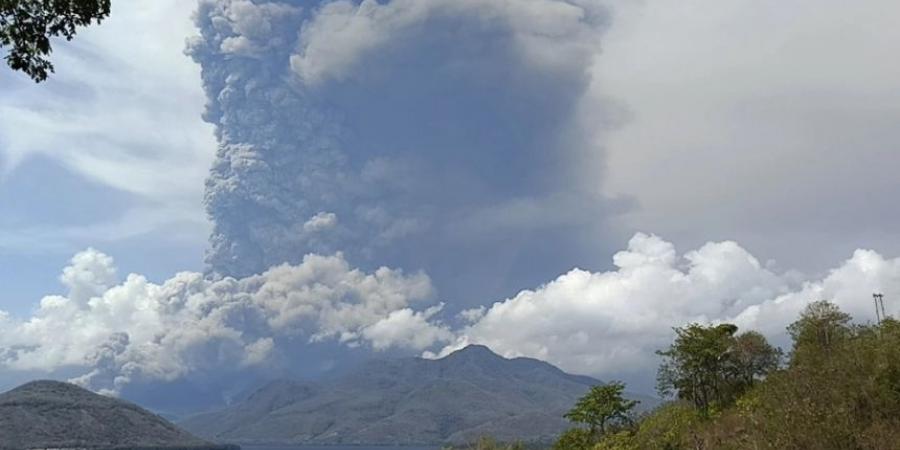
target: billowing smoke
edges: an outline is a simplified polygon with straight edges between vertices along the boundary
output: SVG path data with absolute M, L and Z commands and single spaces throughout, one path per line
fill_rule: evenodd
M 0 312 L 0 373 L 65 374 L 98 391 L 119 392 L 131 383 L 219 380 L 226 386 L 259 373 L 277 373 L 282 366 L 307 362 L 317 348 L 361 347 L 369 351 L 390 350 L 435 357 L 470 343 L 482 343 L 507 356 L 530 356 L 550 361 L 567 370 L 604 377 L 621 377 L 648 389 L 657 363 L 654 353 L 672 340 L 672 327 L 697 322 L 731 321 L 744 329 L 758 329 L 781 345 L 788 345 L 784 330 L 808 302 L 825 298 L 835 302 L 862 323 L 872 318 L 871 293 L 884 292 L 889 314 L 900 314 L 900 258 L 888 259 L 870 250 L 859 250 L 824 276 L 806 276 L 765 265 L 735 242 L 713 242 L 680 255 L 672 244 L 656 236 L 638 234 L 613 259 L 615 270 L 596 272 L 574 269 L 541 286 L 490 305 L 463 311 L 458 319 L 450 320 L 427 275 L 383 268 L 368 272 L 352 268 L 342 255 L 305 257 L 300 264 L 276 266 L 263 273 L 240 279 L 210 280 L 200 273 L 180 273 L 158 285 L 132 273 L 121 280 L 110 257 L 90 249 L 75 256 L 60 278 L 68 293 L 44 297 L 31 317 L 19 319 Z
M 376 349 L 399 348 L 417 351 L 451 340 L 451 332 L 432 319 L 442 306 L 433 302 L 433 290 L 429 278 L 422 273 L 408 274 L 382 267 L 370 274 L 351 268 L 342 256 L 307 256 L 297 265 L 278 265 L 259 275 L 240 279 L 226 278 L 212 282 L 199 273 L 183 272 L 159 285 L 133 273 L 119 283 L 112 258 L 91 249 L 76 255 L 60 277 L 69 293 L 44 297 L 32 317 L 20 321 L 0 312 L 0 370 L 54 372 L 68 368 L 78 375 L 75 381 L 100 391 L 117 392 L 134 381 L 171 381 L 188 376 L 233 373 L 258 366 L 270 368 L 281 359 L 297 359 L 296 348 L 309 342 L 335 341 L 351 346 L 370 345 Z M 424 301 L 430 306 L 415 312 L 410 308 Z
M 202 0 L 196 18 L 201 36 L 190 42 L 188 52 L 201 66 L 209 102 L 204 119 L 216 125 L 220 148 L 207 184 L 206 205 L 215 227 L 207 260 L 213 274 L 243 277 L 284 262 L 297 263 L 306 253 L 342 251 L 363 267 L 382 264 L 429 271 L 443 294 L 454 298 L 462 292 L 491 296 L 560 272 L 596 249 L 592 232 L 602 226 L 609 202 L 595 193 L 601 174 L 593 174 L 594 184 L 574 182 L 591 133 L 604 126 L 596 121 L 588 131 L 579 117 L 580 105 L 590 82 L 589 72 L 609 17 L 597 0 L 406 0 L 378 1 Z

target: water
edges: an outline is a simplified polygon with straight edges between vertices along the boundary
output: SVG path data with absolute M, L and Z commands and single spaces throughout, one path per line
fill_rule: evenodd
M 341 445 L 327 446 L 301 446 L 279 445 L 241 445 L 242 450 L 440 450 L 441 446 L 388 446 L 366 445 L 345 446 Z

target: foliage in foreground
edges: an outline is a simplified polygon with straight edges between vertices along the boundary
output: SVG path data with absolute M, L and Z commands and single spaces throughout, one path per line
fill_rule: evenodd
M 466 450 L 527 450 L 530 448 L 521 442 L 506 443 L 498 441 L 490 437 L 485 436 L 466 446 L 460 449 Z M 444 450 L 457 450 L 460 448 L 453 447 L 445 447 Z
M 661 407 L 630 425 L 624 423 L 601 434 L 578 428 L 563 435 L 556 445 L 556 450 L 657 450 L 747 449 L 894 450 L 900 448 L 900 322 L 888 318 L 879 325 L 851 325 L 851 318 L 828 301 L 811 303 L 798 320 L 788 328 L 793 344 L 788 361 L 780 366 L 781 353 L 756 332 L 736 334 L 737 328 L 731 325 L 704 326 L 691 325 L 677 330 L 675 342 L 670 348 L 659 353 L 666 359 L 660 370 L 659 389 L 679 399 Z
M 574 422 L 588 426 L 587 435 L 605 434 L 611 426 L 616 426 L 631 422 L 631 411 L 639 402 L 625 399 L 623 395 L 625 385 L 619 381 L 603 385 L 593 386 L 587 394 L 578 401 L 571 411 L 564 416 Z
M 48 58 L 52 51 L 51 38 L 60 37 L 70 40 L 75 36 L 77 29 L 105 19 L 110 13 L 110 0 L 0 0 L 0 48 L 9 46 L 10 48 L 5 58 L 11 69 L 24 72 L 36 82 L 44 81 L 55 68 Z

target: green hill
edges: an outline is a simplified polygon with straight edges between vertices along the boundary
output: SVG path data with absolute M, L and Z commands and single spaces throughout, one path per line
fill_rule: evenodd
M 128 402 L 100 395 L 71 384 L 54 381 L 34 381 L 0 395 L 0 447 L 4 450 L 46 448 L 114 449 L 121 450 L 230 450 L 234 447 L 216 445 L 194 436 L 156 415 Z

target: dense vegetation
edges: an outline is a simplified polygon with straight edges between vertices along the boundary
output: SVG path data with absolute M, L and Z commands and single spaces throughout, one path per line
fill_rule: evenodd
M 584 425 L 566 432 L 555 445 L 555 450 L 722 449 L 853 449 L 886 450 L 900 448 L 900 323 L 890 318 L 877 325 L 853 325 L 849 316 L 827 301 L 811 303 L 796 321 L 787 328 L 794 342 L 787 359 L 760 334 L 752 331 L 737 334 L 737 327 L 727 324 L 706 326 L 693 324 L 676 330 L 676 337 L 670 348 L 659 352 L 664 359 L 658 374 L 659 391 L 675 400 L 642 417 L 631 418 L 629 412 L 634 405 L 613 394 L 624 387 L 616 382 L 604 391 L 592 390 L 567 417 Z

